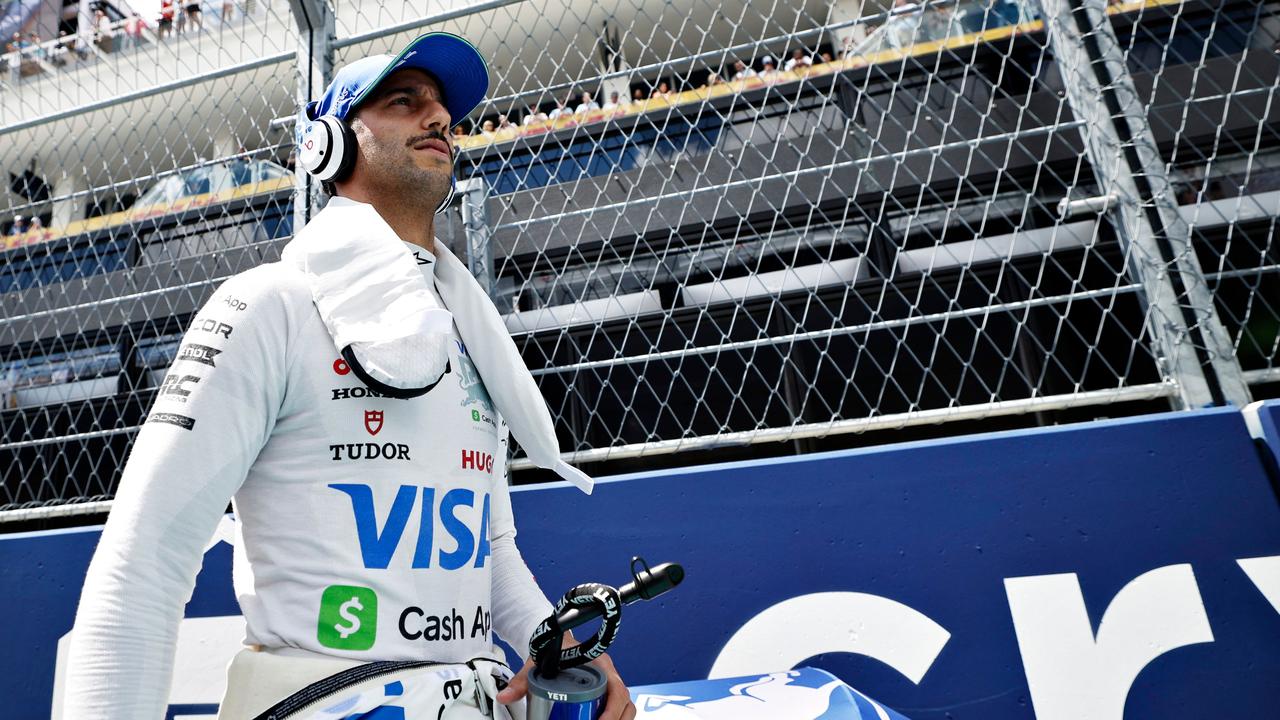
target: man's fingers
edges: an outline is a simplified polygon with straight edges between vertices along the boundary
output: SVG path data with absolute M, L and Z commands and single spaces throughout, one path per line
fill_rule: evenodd
M 635 717 L 636 710 L 625 685 L 619 676 L 612 673 L 609 677 L 605 707 L 599 720 L 629 720 Z
M 527 675 L 528 669 L 526 666 L 521 672 L 514 676 L 506 688 L 499 692 L 495 699 L 501 704 L 508 704 L 519 700 L 527 694 L 528 686 Z

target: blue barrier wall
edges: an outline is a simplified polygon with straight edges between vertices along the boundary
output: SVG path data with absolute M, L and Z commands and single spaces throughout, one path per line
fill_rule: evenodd
M 590 498 L 569 487 L 518 488 L 513 497 L 525 557 L 550 597 L 587 580 L 622 584 L 630 555 L 685 564 L 689 578 L 668 597 L 627 608 L 613 656 L 632 685 L 704 678 L 717 663 L 756 663 L 755 671 L 782 670 L 771 663 L 818 665 L 911 718 L 1078 718 L 1080 706 L 1053 687 L 1065 680 L 1090 688 L 1126 675 L 1119 693 L 1123 717 L 1265 717 L 1280 706 L 1280 613 L 1273 605 L 1280 552 L 1280 505 L 1242 416 L 1234 410 L 1209 410 L 764 461 L 604 479 Z M 36 717 L 47 716 L 57 638 L 67 631 L 96 531 L 0 538 L 0 589 L 18 611 L 9 651 L 0 656 L 0 692 Z M 188 616 L 236 613 L 228 588 L 227 547 L 211 550 Z M 760 625 L 750 621 L 763 612 L 777 636 L 760 648 Z M 1080 622 L 1072 623 L 1073 581 L 1082 600 Z M 1135 659 L 1145 644 L 1171 649 Z M 876 657 L 846 652 L 860 647 Z M 1009 595 L 1021 597 L 1016 614 Z

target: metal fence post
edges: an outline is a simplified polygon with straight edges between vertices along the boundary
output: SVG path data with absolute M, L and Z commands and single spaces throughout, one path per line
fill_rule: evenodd
M 1181 216 L 1143 105 L 1127 67 L 1123 52 L 1106 13 L 1106 0 L 1041 0 L 1052 50 L 1060 68 L 1072 113 L 1084 123 L 1082 130 L 1101 195 L 1115 194 L 1119 200 L 1110 212 L 1126 254 L 1129 271 L 1142 286 L 1147 308 L 1147 323 L 1153 337 L 1162 374 L 1177 383 L 1176 407 L 1185 408 L 1230 404 L 1243 407 L 1251 397 L 1227 332 L 1220 320 L 1202 270 L 1192 248 L 1189 227 Z
M 299 114 L 308 102 L 318 97 L 331 80 L 334 70 L 335 15 L 326 0 L 289 0 L 290 9 L 298 29 L 296 106 Z M 319 209 L 320 184 L 299 167 L 295 169 L 294 219 L 294 232 L 301 229 Z M 295 138 L 301 130 L 300 124 L 294 123 Z
M 470 271 L 488 295 L 492 298 L 495 291 L 493 273 L 493 255 L 491 243 L 491 230 L 488 220 L 485 203 L 487 195 L 487 185 L 483 178 L 477 177 L 457 182 L 457 192 L 461 199 L 461 210 L 463 226 L 466 239 L 466 261 Z

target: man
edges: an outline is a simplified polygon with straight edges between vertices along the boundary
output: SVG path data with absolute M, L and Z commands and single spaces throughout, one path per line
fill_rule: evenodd
M 766 55 L 762 60 L 762 69 L 758 76 L 768 81 L 776 79 L 778 72 L 771 56 Z
M 584 91 L 581 95 L 580 103 L 575 110 L 575 114 L 586 114 L 600 109 L 599 105 L 595 100 L 592 94 Z
M 458 36 L 435 32 L 418 38 L 396 57 L 374 56 L 344 66 L 320 100 L 309 105 L 298 158 L 336 197 L 286 247 L 282 259 L 229 279 L 194 319 L 134 447 L 84 587 L 71 647 L 64 718 L 164 718 L 177 628 L 206 544 L 231 497 L 237 518 L 234 583 L 246 623 L 246 646 L 231 663 L 220 718 L 252 718 L 305 686 L 374 661 L 398 660 L 461 663 L 493 656 L 489 625 L 520 652 L 551 609 L 518 553 L 504 471 L 507 423 L 532 460 L 574 481 L 588 480 L 556 458 L 554 427 L 532 381 L 496 311 L 462 264 L 433 239 L 433 216 L 451 193 L 453 159 L 448 130 L 479 104 L 488 86 L 487 68 L 474 47 Z M 608 679 L 605 719 L 629 720 L 636 712 L 611 661 L 605 655 L 594 662 Z M 337 124 L 351 144 L 321 158 L 312 142 L 319 126 Z M 527 691 L 528 663 L 501 693 L 491 687 L 498 703 L 517 703 Z M 479 693 L 447 693 L 461 703 Z M 331 174 L 323 161 L 341 162 Z
M 812 57 L 806 54 L 804 48 L 797 48 L 792 52 L 792 57 L 785 62 L 784 66 L 784 70 L 789 72 L 794 70 L 807 68 L 812 66 L 813 62 Z

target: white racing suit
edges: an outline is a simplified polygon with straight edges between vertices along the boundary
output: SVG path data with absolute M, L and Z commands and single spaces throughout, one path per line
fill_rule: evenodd
M 272 262 L 229 279 L 192 321 L 127 463 L 114 506 L 86 579 L 71 645 L 64 718 L 158 720 L 166 713 L 178 625 L 192 590 L 204 547 L 231 498 L 238 518 L 234 563 L 235 590 L 246 621 L 246 646 L 268 649 L 246 662 L 260 666 L 248 674 L 232 668 L 227 700 L 263 701 L 265 693 L 289 693 L 331 672 L 271 677 L 273 659 L 294 652 L 326 662 L 356 664 L 378 661 L 463 662 L 492 653 L 492 629 L 522 652 L 533 630 L 552 610 L 514 545 L 515 530 L 504 472 L 506 431 L 455 328 L 448 352 L 449 370 L 426 395 L 401 401 L 370 392 L 340 358 L 299 271 Z M 433 257 L 420 250 L 417 261 L 430 286 Z

